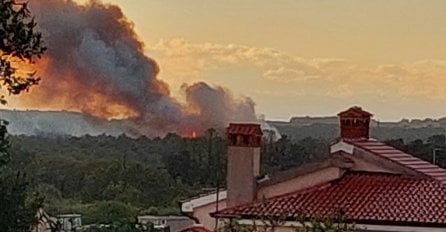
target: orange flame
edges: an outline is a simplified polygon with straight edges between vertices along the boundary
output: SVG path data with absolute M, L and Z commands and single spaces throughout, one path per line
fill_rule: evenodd
M 69 79 L 70 73 L 62 73 L 66 77 L 61 80 L 47 74 L 46 70 L 50 60 L 44 58 L 33 64 L 29 64 L 25 62 L 20 62 L 14 63 L 15 67 L 23 74 L 26 72 L 36 71 L 38 76 L 43 76 L 43 80 L 39 87 L 31 88 L 29 94 L 24 94 L 19 97 L 13 99 L 9 99 L 14 108 L 25 109 L 54 110 L 63 110 L 86 113 L 93 116 L 109 120 L 118 119 L 127 119 L 139 116 L 137 111 L 129 106 L 124 102 L 121 102 L 112 96 L 99 93 L 94 89 L 98 87 L 85 85 L 77 81 L 75 77 Z

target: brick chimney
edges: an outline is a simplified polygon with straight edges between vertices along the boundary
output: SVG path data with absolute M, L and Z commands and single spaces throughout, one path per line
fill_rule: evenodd
M 354 106 L 345 111 L 338 114 L 340 121 L 340 135 L 342 139 L 347 140 L 368 140 L 369 138 L 370 121 L 371 121 L 372 114 L 366 111 L 362 110 L 362 107 Z
M 228 148 L 227 167 L 227 206 L 231 207 L 246 203 L 252 202 L 256 196 L 256 179 L 260 173 L 260 150 L 262 138 L 262 131 L 259 124 L 235 124 L 231 123 L 227 129 Z

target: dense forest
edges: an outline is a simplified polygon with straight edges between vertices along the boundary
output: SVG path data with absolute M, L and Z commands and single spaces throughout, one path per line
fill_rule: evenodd
M 83 213 L 84 223 L 109 223 L 115 220 L 133 220 L 136 215 L 147 214 L 179 214 L 179 201 L 213 189 L 219 182 L 220 188 L 225 186 L 225 164 L 226 147 L 224 138 L 211 130 L 203 136 L 196 138 L 184 138 L 174 134 L 169 134 L 163 138 L 150 139 L 145 137 L 134 139 L 124 135 L 117 137 L 103 135 L 97 136 L 68 137 L 11 136 L 11 153 L 12 161 L 9 167 L 14 172 L 19 171 L 26 174 L 33 191 L 44 197 L 46 210 L 53 215 L 65 213 Z M 300 140 L 290 140 L 285 136 L 277 142 L 265 141 L 262 151 L 262 172 L 272 173 L 326 157 L 330 141 L 325 139 L 308 137 Z M 401 139 L 388 140 L 388 143 L 401 149 L 430 161 L 432 150 L 439 147 L 446 150 L 445 135 L 434 135 L 425 140 L 416 140 L 406 143 Z M 436 161 L 445 167 L 446 161 L 442 155 Z

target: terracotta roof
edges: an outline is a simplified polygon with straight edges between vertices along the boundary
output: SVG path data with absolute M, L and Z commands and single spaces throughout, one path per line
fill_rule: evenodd
M 374 115 L 366 111 L 364 111 L 361 107 L 355 106 L 352 107 L 346 110 L 339 113 L 338 112 L 338 116 L 354 116 L 358 115 L 361 116 L 370 117 Z
M 420 159 L 411 155 L 380 142 L 371 140 L 364 141 L 345 141 L 357 147 L 367 151 L 373 154 L 384 158 L 392 161 L 415 171 L 422 174 L 432 178 L 446 185 L 446 170 L 441 168 L 426 161 Z
M 286 215 L 290 219 L 295 219 L 299 216 L 312 217 L 330 217 L 340 211 L 344 213 L 346 219 L 357 223 L 378 224 L 432 225 L 446 225 L 446 187 L 437 181 L 427 178 L 416 178 L 397 175 L 378 173 L 351 172 L 345 174 L 342 178 L 322 186 L 313 187 L 309 189 L 269 199 L 262 202 L 256 202 L 232 208 L 225 209 L 212 216 L 228 218 L 234 217 L 249 218 L 257 218 Z
M 180 232 L 211 232 L 211 231 L 207 229 L 202 225 L 194 225 L 189 227 L 188 227 L 184 229 L 180 230 Z
M 249 124 L 243 123 L 245 124 L 239 123 L 230 123 L 229 127 L 227 129 L 227 133 L 230 134 L 252 135 L 257 135 L 261 136 L 263 134 L 261 128 L 259 124 Z

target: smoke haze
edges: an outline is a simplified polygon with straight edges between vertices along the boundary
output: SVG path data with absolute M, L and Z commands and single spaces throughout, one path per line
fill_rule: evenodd
M 194 131 L 200 132 L 211 127 L 223 128 L 230 121 L 255 121 L 254 102 L 248 98 L 235 98 L 226 88 L 214 87 L 202 82 L 183 86 L 185 102 L 178 101 L 170 95 L 169 86 L 157 77 L 159 67 L 155 61 L 144 54 L 144 45 L 134 32 L 132 23 L 127 19 L 119 7 L 102 3 L 98 1 L 92 1 L 86 5 L 80 5 L 71 0 L 39 0 L 31 2 L 31 11 L 36 17 L 39 29 L 43 33 L 48 51 L 35 67 L 42 78 L 40 85 L 33 88 L 30 93 L 20 97 L 20 105 L 27 107 L 76 111 L 106 119 L 129 119 L 133 122 L 132 131 L 151 136 L 174 132 L 188 134 Z

